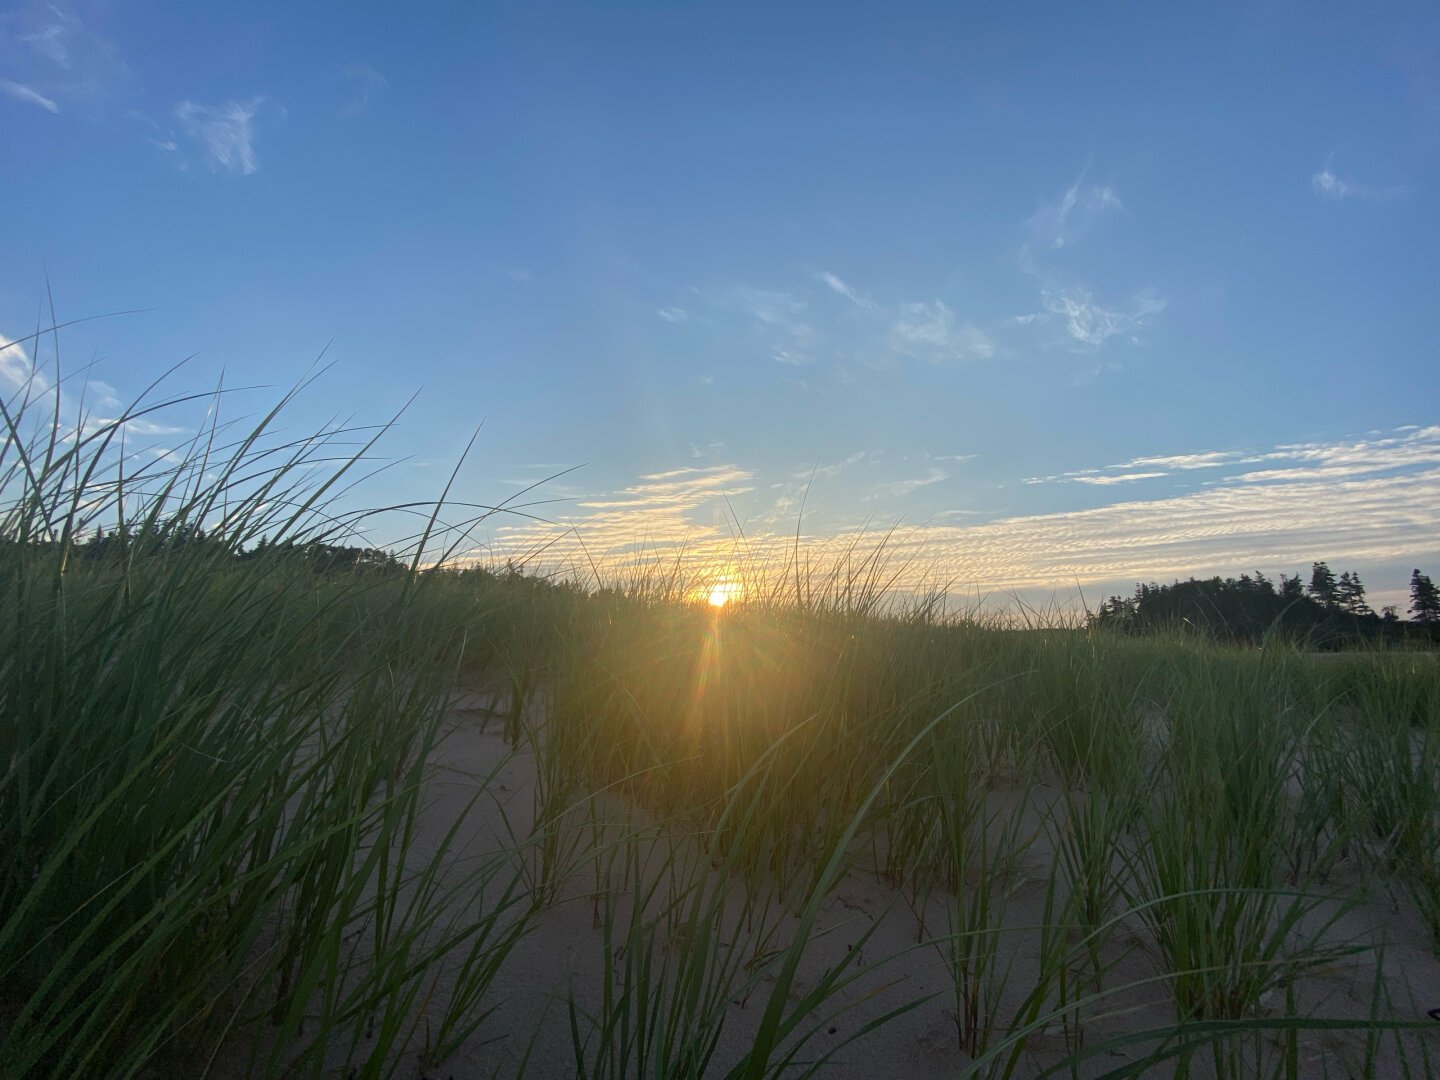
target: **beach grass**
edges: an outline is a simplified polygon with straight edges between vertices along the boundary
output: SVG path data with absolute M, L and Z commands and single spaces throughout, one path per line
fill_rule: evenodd
M 402 508 L 417 524 L 401 558 L 341 569 L 317 567 L 313 552 L 353 541 L 370 511 L 347 510 L 377 431 L 291 438 L 274 427 L 287 401 L 240 434 L 213 424 L 175 452 L 142 454 L 125 441 L 145 402 L 106 422 L 63 422 L 61 397 L 36 386 L 6 401 L 0 465 L 0 703 L 0 1072 L 9 1076 L 424 1076 L 475 1053 L 488 1074 L 646 1077 L 854 1075 L 861 1046 L 923 1018 L 948 1032 L 938 1060 L 967 1075 L 1310 1076 L 1318 1052 L 1351 1054 L 1333 1075 L 1428 1075 L 1434 1050 L 1426 980 L 1407 981 L 1398 955 L 1440 947 L 1440 668 L 1433 653 L 1389 651 L 1322 659 L 1280 639 L 1253 650 L 1183 636 L 1130 638 L 1069 625 L 1015 626 L 894 590 L 882 539 L 820 566 L 778 556 L 721 607 L 704 603 L 714 569 L 631 563 L 565 581 L 447 560 L 450 538 L 492 510 L 436 502 Z M 519 958 L 545 925 L 584 910 L 583 962 L 566 985 L 527 987 Z M 456 692 L 483 690 L 501 750 L 437 795 L 457 727 Z M 498 796 L 507 769 L 531 775 L 524 806 Z M 548 1007 L 515 1006 L 523 990 Z

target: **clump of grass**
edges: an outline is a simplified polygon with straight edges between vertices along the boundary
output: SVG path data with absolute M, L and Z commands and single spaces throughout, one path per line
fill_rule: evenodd
M 511 872 L 495 860 L 457 880 L 445 871 L 449 840 L 422 856 L 414 842 L 420 798 L 463 646 L 462 624 L 437 619 L 418 560 L 389 572 L 317 575 L 302 553 L 349 537 L 359 517 L 330 505 L 373 444 L 335 454 L 354 433 L 332 429 L 309 439 L 278 439 L 269 433 L 288 397 L 248 432 L 230 434 L 217 419 L 185 445 L 161 455 L 126 446 L 126 432 L 139 417 L 182 407 L 187 398 L 138 403 L 113 420 L 66 416 L 58 371 L 46 396 L 37 378 L 0 407 L 0 601 L 7 612 L 0 649 L 0 758 L 9 763 L 0 779 L 0 1050 L 8 1075 L 131 1076 L 151 1071 L 203 1071 L 223 1041 L 256 1036 L 254 1067 L 272 1075 L 313 1075 L 336 1053 L 373 1069 L 404 1043 L 427 968 L 454 949 L 467 950 L 433 1046 L 441 1052 L 473 1025 L 475 1001 L 516 935 L 514 883 L 501 887 L 495 905 L 477 909 L 476 898 Z M 359 1046 L 358 1031 L 380 1032 L 369 1047 Z
M 1372 698 L 1363 714 L 1344 729 L 1343 751 L 1332 764 L 1348 838 L 1375 868 L 1396 882 L 1414 902 L 1431 937 L 1432 947 L 1440 954 L 1440 826 L 1440 726 L 1413 727 L 1396 717 L 1406 715 L 1378 707 Z

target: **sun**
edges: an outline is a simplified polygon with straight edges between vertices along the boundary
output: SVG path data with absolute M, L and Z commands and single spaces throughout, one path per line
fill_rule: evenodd
M 728 581 L 720 581 L 715 584 L 708 593 L 708 602 L 712 607 L 721 608 L 731 601 L 739 597 L 741 590 L 739 583 Z

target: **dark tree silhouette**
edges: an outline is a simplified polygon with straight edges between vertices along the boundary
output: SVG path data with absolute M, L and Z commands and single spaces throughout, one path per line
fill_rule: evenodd
M 1338 605 L 1351 615 L 1360 616 L 1374 614 L 1365 600 L 1365 589 L 1357 572 L 1342 572 L 1336 587 L 1336 594 Z
M 1440 624 L 1440 590 L 1435 586 L 1430 577 L 1415 569 L 1412 573 L 1410 586 L 1411 604 L 1409 611 L 1415 622 L 1428 626 Z
M 1277 585 L 1262 573 L 1244 573 L 1235 578 L 1177 581 L 1167 585 L 1138 583 L 1131 597 L 1112 596 L 1089 618 L 1089 626 L 1139 634 L 1177 630 L 1225 640 L 1261 643 L 1271 634 L 1305 641 L 1326 649 L 1380 640 L 1396 642 L 1417 638 L 1429 640 L 1434 630 L 1400 619 L 1392 607 L 1378 616 L 1365 601 L 1365 586 L 1357 572 L 1345 571 L 1337 577 L 1324 562 L 1315 562 L 1308 588 L 1299 575 L 1280 574 Z M 1440 628 L 1440 597 L 1424 575 L 1419 575 L 1425 600 L 1410 611 L 1426 610 L 1435 628 Z
M 1324 561 L 1313 563 L 1311 578 L 1307 591 L 1316 602 L 1327 608 L 1338 607 L 1338 588 L 1335 576 Z

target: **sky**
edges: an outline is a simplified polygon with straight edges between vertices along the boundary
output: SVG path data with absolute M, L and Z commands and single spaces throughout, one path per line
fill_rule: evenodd
M 260 413 L 322 355 L 334 365 L 286 414 L 291 430 L 313 430 L 337 417 L 382 422 L 416 396 L 379 448 L 394 464 L 362 491 L 370 505 L 437 496 L 477 425 L 481 431 L 452 493 L 463 501 L 545 503 L 491 519 L 474 539 L 493 558 L 545 549 L 545 559 L 696 557 L 794 539 L 829 551 L 861 528 L 906 565 L 905 576 L 978 597 L 1097 601 L 1146 579 L 1307 570 L 1312 559 L 1362 573 L 1373 604 L 1401 603 L 1413 566 L 1440 573 L 1440 403 L 1435 326 L 1440 246 L 1440 11 L 1432 4 L 759 4 L 737 3 L 320 4 L 22 3 L 0 4 L 0 335 L 12 342 L 58 320 L 129 312 L 65 327 L 61 356 L 84 359 L 102 401 L 124 402 L 181 359 L 166 388 L 262 387 L 226 400 L 235 414 Z M 54 359 L 49 339 L 0 350 L 0 381 L 9 392 Z M 134 431 L 163 449 L 201 419 L 183 417 Z

